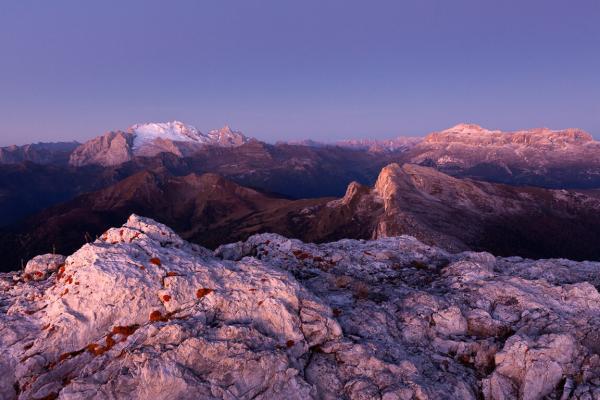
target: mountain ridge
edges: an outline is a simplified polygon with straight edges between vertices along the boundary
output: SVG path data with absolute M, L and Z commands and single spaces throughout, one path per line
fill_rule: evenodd
M 351 181 L 342 197 L 298 200 L 287 199 L 242 186 L 216 173 L 173 175 L 166 170 L 158 171 L 142 170 L 108 187 L 45 210 L 11 229 L 5 229 L 1 237 L 0 253 L 4 254 L 2 268 L 15 268 L 19 261 L 16 257 L 27 258 L 54 248 L 61 252 L 70 252 L 132 213 L 144 214 L 171 226 L 185 239 L 212 248 L 227 242 L 242 240 L 255 233 L 270 232 L 317 243 L 347 238 L 360 239 L 374 239 L 402 235 L 410 235 L 425 243 L 456 252 L 469 250 L 488 251 L 500 255 L 516 255 L 534 258 L 550 258 L 561 257 L 579 260 L 600 260 L 600 197 L 579 192 L 513 186 L 452 177 L 434 169 L 412 164 L 401 165 L 393 163 L 381 169 L 373 187 Z
M 18 164 L 24 162 L 31 162 L 44 165 L 53 164 L 66 165 L 73 150 L 81 144 L 74 141 L 72 142 L 44 142 L 28 144 L 19 146 L 15 145 L 3 147 L 0 147 L 0 164 Z
M 71 153 L 69 164 L 73 166 L 98 165 L 105 166 L 114 166 L 129 161 L 135 156 L 152 157 L 164 152 L 171 153 L 181 157 L 192 155 L 207 146 L 233 147 L 248 143 L 251 139 L 245 136 L 240 131 L 233 131 L 227 124 L 223 129 L 211 130 L 208 134 L 204 134 L 191 125 L 187 125 L 179 121 L 172 121 L 164 123 L 148 123 L 136 124 L 123 131 L 113 131 L 92 139 L 81 145 Z

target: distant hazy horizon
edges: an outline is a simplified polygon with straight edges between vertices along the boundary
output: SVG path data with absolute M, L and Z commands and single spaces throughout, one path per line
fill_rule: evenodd
M 334 0 L 326 1 L 281 2 L 276 0 L 207 2 L 182 0 L 168 3 L 156 0 L 112 1 L 94 3 L 65 0 L 38 2 L 26 0 L 0 2 L 0 146 L 51 141 L 84 141 L 110 130 L 123 129 L 136 123 L 180 120 L 205 132 L 226 125 L 264 141 L 311 139 L 325 141 L 358 138 L 390 138 L 398 136 L 420 136 L 467 121 L 490 129 L 513 130 L 541 127 L 555 129 L 580 128 L 600 138 L 600 2 L 593 0 L 570 1 L 544 0 L 494 2 L 477 0 L 439 1 L 428 0 L 367 2 Z
M 290 137 L 283 134 L 281 138 L 264 138 L 260 133 L 256 134 L 249 133 L 239 127 L 233 126 L 229 124 L 224 124 L 220 126 L 204 129 L 194 124 L 190 124 L 184 121 L 179 121 L 195 127 L 200 131 L 206 133 L 213 129 L 217 129 L 221 128 L 225 125 L 230 125 L 232 129 L 239 131 L 250 137 L 269 143 L 273 143 L 291 141 L 289 142 L 308 140 L 320 141 L 324 143 L 333 142 L 340 140 L 367 139 L 373 139 L 380 140 L 391 139 L 403 136 L 406 137 L 424 137 L 430 133 L 450 128 L 460 122 L 436 129 L 425 132 L 418 132 L 403 134 L 393 134 L 371 135 L 367 134 L 350 136 L 330 137 L 325 136 L 317 137 L 306 136 Z M 60 138 L 60 136 L 50 136 L 50 140 L 40 140 L 26 141 L 19 143 L 8 142 L 4 143 L 3 138 L 0 138 L 0 147 L 15 145 L 21 145 L 35 143 L 60 142 L 83 142 L 101 135 L 109 131 L 120 130 L 124 130 L 130 127 L 119 127 L 105 130 L 77 138 Z M 555 130 L 571 128 L 580 128 L 575 126 L 558 128 L 537 126 L 535 127 L 522 127 L 511 129 L 503 129 L 495 127 L 483 126 L 481 127 L 491 130 L 513 131 L 526 129 L 541 128 L 549 128 Z M 600 139 L 600 135 L 596 135 L 592 132 L 588 132 L 596 139 Z M 151 122 L 168 122 L 166 121 L 148 121 Z M 470 121 L 466 123 L 474 123 Z

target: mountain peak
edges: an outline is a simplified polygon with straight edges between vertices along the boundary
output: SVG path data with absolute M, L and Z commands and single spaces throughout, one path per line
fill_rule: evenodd
M 241 131 L 232 130 L 230 126 L 226 124 L 225 126 L 219 129 L 215 129 L 210 131 L 207 135 L 211 142 L 217 145 L 222 146 L 238 146 L 248 142 L 249 138 L 245 136 Z
M 202 150 L 207 145 L 221 147 L 232 147 L 239 146 L 251 140 L 239 132 L 233 130 L 227 125 L 220 129 L 210 131 L 207 135 L 201 132 L 193 126 L 177 120 L 165 122 L 159 122 L 141 123 L 133 125 L 124 131 L 114 131 L 93 139 L 79 146 L 71 155 L 70 164 L 78 166 L 93 164 L 106 166 L 117 165 L 130 160 L 135 156 L 152 157 L 160 153 L 170 153 L 180 156 L 188 156 Z
M 159 123 L 144 123 L 131 126 L 127 131 L 135 135 L 134 149 L 142 146 L 146 143 L 158 139 L 165 139 L 174 141 L 189 142 L 196 142 L 203 143 L 205 138 L 196 128 L 176 120 L 172 121 Z
M 443 131 L 443 132 L 448 133 L 454 133 L 473 134 L 488 133 L 492 131 L 486 129 L 479 125 L 471 123 L 460 123 L 456 125 Z

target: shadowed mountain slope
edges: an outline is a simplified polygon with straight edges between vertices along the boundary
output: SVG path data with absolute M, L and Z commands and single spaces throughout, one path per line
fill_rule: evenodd
M 348 186 L 345 196 L 334 201 L 329 198 L 290 200 L 241 186 L 216 174 L 176 176 L 163 172 L 142 171 L 112 186 L 48 209 L 5 231 L 1 238 L 3 269 L 13 269 L 24 259 L 55 249 L 60 252 L 69 252 L 100 234 L 132 213 L 143 214 L 170 225 L 185 239 L 213 248 L 224 243 L 242 240 L 255 233 L 272 232 L 310 242 L 323 242 L 347 238 L 366 239 L 409 234 L 425 243 L 438 246 L 450 251 L 485 250 L 501 255 L 517 255 L 537 258 L 560 257 L 575 259 L 600 259 L 600 199 L 577 192 L 513 186 L 453 178 L 431 168 L 408 164 L 391 164 L 382 170 L 374 187 L 370 188 L 355 182 Z

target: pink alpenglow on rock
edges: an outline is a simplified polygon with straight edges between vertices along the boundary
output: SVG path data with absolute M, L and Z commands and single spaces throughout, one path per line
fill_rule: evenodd
M 0 399 L 168 399 L 487 399 L 593 399 L 600 392 L 600 319 L 600 263 L 496 257 L 488 253 L 452 253 L 426 245 L 407 235 L 370 240 L 346 240 L 316 245 L 272 234 L 254 235 L 245 241 L 221 246 L 214 252 L 184 241 L 169 228 L 154 221 L 133 215 L 122 227 L 108 230 L 100 239 L 86 245 L 64 260 L 47 256 L 32 260 L 29 272 L 0 273 Z M 45 272 L 46 280 L 30 280 L 22 278 L 33 271 Z

